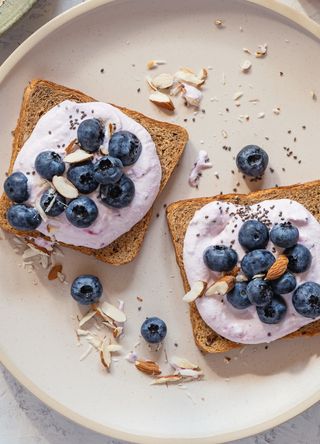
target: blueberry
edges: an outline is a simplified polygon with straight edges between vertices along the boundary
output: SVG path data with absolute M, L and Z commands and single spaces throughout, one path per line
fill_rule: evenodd
M 270 283 L 260 278 L 256 278 L 249 282 L 247 288 L 247 294 L 249 299 L 252 304 L 259 306 L 263 306 L 271 302 L 272 298 L 274 294 Z
M 320 285 L 314 282 L 305 282 L 296 289 L 293 295 L 292 300 L 293 305 L 297 312 L 303 316 L 310 318 L 315 318 L 320 316 Z
M 297 243 L 299 236 L 299 230 L 289 222 L 285 222 L 287 223 L 282 223 L 274 226 L 271 230 L 270 235 L 271 240 L 273 244 L 280 247 L 285 248 L 293 247 Z
M 308 248 L 300 244 L 298 244 L 293 247 L 284 250 L 284 254 L 289 258 L 288 268 L 291 272 L 295 273 L 299 273 L 304 272 L 311 266 L 312 256 Z
M 67 178 L 73 183 L 80 193 L 85 194 L 89 194 L 98 188 L 98 183 L 95 179 L 94 174 L 94 166 L 92 162 L 86 162 L 88 163 L 77 164 L 70 167 L 67 173 Z
M 236 163 L 239 170 L 243 173 L 249 176 L 256 177 L 262 176 L 266 169 L 268 164 L 269 159 L 267 153 L 261 148 L 255 145 L 248 145 L 241 149 L 236 158 Z
M 276 295 L 268 305 L 262 306 L 256 306 L 257 313 L 260 319 L 263 323 L 270 324 L 276 324 L 280 322 L 284 317 L 287 311 L 287 306 L 285 301 L 280 295 Z
M 21 172 L 14 172 L 5 180 L 4 185 L 4 190 L 10 200 L 17 203 L 22 203 L 29 199 L 28 184 L 28 180 L 26 176 Z
M 71 286 L 71 296 L 79 303 L 84 305 L 88 305 L 93 304 L 99 301 L 99 300 L 102 295 L 103 289 L 102 285 L 100 281 L 96 276 L 90 275 L 81 275 L 76 278 L 73 282 Z
M 228 293 L 227 294 L 227 299 L 230 304 L 237 309 L 244 309 L 250 306 L 251 304 L 247 294 L 247 282 L 237 282 L 234 287 L 233 290 Z
M 241 268 L 244 274 L 250 279 L 254 276 L 258 274 L 265 274 L 271 266 L 275 261 L 273 254 L 267 250 L 260 249 L 258 250 L 254 250 L 246 254 L 243 258 L 241 262 Z
M 269 232 L 267 226 L 263 223 L 259 221 L 255 220 L 249 220 L 244 222 L 241 227 L 239 231 L 239 242 L 242 247 L 249 251 L 257 249 L 264 249 L 268 243 L 269 239 Z
M 141 327 L 141 334 L 144 339 L 149 343 L 159 343 L 163 341 L 166 335 L 167 331 L 167 327 L 164 321 L 157 317 L 151 317 L 146 319 L 143 323 Z
M 10 225 L 14 228 L 21 231 L 28 231 L 35 230 L 40 225 L 42 221 L 41 217 L 36 209 L 32 207 L 27 206 L 23 204 L 17 204 L 10 207 L 7 213 L 7 219 Z
M 115 208 L 122 208 L 128 206 L 132 201 L 134 197 L 135 193 L 135 187 L 133 182 L 130 178 L 123 174 L 119 182 L 115 184 L 101 185 L 100 190 L 101 201 L 106 205 Z
M 97 182 L 101 184 L 113 184 L 119 181 L 123 174 L 123 165 L 120 159 L 109 156 L 106 156 L 99 159 L 94 165 L 94 177 Z
M 141 153 L 142 149 L 142 145 L 140 141 L 135 134 L 128 131 L 118 131 L 113 134 L 110 139 L 109 144 L 109 154 L 114 157 L 119 158 L 124 166 L 128 166 L 134 164 L 138 159 Z
M 292 292 L 296 287 L 296 280 L 295 276 L 291 273 L 290 272 L 286 272 L 279 278 L 275 280 L 271 281 L 271 284 L 273 289 L 276 294 L 286 294 Z
M 97 119 L 86 119 L 81 122 L 78 128 L 77 133 L 77 138 L 80 145 L 84 150 L 90 153 L 96 152 L 103 143 L 104 139 L 104 129 L 102 123 Z
M 98 208 L 93 200 L 84 196 L 79 197 L 70 202 L 66 210 L 66 216 L 69 222 L 73 225 L 79 228 L 85 228 L 90 226 L 96 219 L 98 215 Z
M 45 191 L 41 197 L 40 201 L 40 205 L 46 214 L 51 217 L 55 217 L 58 216 L 63 213 L 66 207 L 66 199 L 62 196 L 54 191 L 53 189 L 48 189 L 50 190 Z
M 237 264 L 238 258 L 237 252 L 231 248 L 221 245 L 211 245 L 204 251 L 203 258 L 205 264 L 210 270 L 215 271 L 221 272 L 226 271 L 231 271 L 235 266 Z
M 53 151 L 44 151 L 39 153 L 35 161 L 35 168 L 38 174 L 42 177 L 50 181 L 56 175 L 58 176 L 63 174 L 65 170 L 65 165 L 62 159 L 59 154 Z

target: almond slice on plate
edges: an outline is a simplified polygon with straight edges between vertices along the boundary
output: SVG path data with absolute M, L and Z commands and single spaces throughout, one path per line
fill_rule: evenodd
M 172 75 L 167 73 L 162 73 L 152 79 L 152 83 L 155 87 L 157 89 L 165 89 L 169 88 L 173 85 L 174 79 Z
M 100 359 L 102 364 L 105 368 L 109 369 L 111 364 L 111 354 L 109 350 L 108 349 L 108 345 L 105 340 L 103 342 L 100 349 Z
M 174 383 L 179 381 L 183 378 L 181 375 L 177 374 L 173 374 L 171 375 L 167 375 L 158 377 L 151 382 L 151 385 L 158 385 L 170 383 Z
M 113 305 L 107 302 L 103 302 L 101 305 L 101 309 L 103 313 L 114 321 L 122 323 L 126 321 L 126 317 L 125 313 Z
M 140 371 L 147 374 L 152 375 L 157 375 L 161 374 L 161 371 L 159 366 L 156 362 L 147 360 L 147 361 L 136 360 L 135 363 L 136 368 Z
M 198 74 L 199 75 L 197 75 L 200 80 L 206 80 L 208 76 L 208 70 L 205 68 L 201 68 Z
M 186 302 L 190 303 L 197 299 L 197 298 L 202 296 L 205 292 L 207 285 L 207 283 L 203 281 L 195 281 L 192 286 L 189 292 L 184 295 L 183 298 L 182 298 L 184 302 Z
M 118 352 L 122 350 L 122 346 L 119 344 L 111 344 L 107 345 L 107 350 L 111 353 Z
M 156 91 L 149 96 L 149 100 L 156 105 L 162 108 L 172 111 L 175 109 L 174 105 L 170 97 L 162 92 Z
M 67 155 L 73 152 L 74 150 L 75 152 L 76 147 L 76 143 L 77 139 L 73 139 L 68 145 L 65 149 L 65 152 Z
M 73 199 L 78 197 L 79 193 L 77 189 L 69 180 L 62 176 L 54 176 L 52 180 L 53 185 L 57 192 L 66 198 Z
M 190 84 L 197 87 L 202 85 L 204 83 L 205 79 L 201 79 L 198 77 L 193 73 L 185 69 L 180 69 L 174 74 L 174 78 L 177 80 L 181 82 Z
M 146 76 L 146 78 L 145 78 L 147 82 L 151 89 L 154 89 L 152 90 L 157 91 L 157 89 L 153 83 L 153 80 L 151 76 Z
M 210 286 L 206 292 L 206 296 L 220 295 L 224 295 L 233 289 L 236 281 L 235 277 L 230 275 L 227 275 L 222 277 L 211 286 Z
M 79 327 L 81 327 L 90 320 L 96 315 L 96 311 L 94 310 L 90 310 L 89 312 L 85 314 L 79 322 Z
M 242 64 L 241 67 L 241 71 L 245 73 L 249 72 L 250 68 L 251 70 L 252 64 L 249 60 L 245 60 Z
M 48 280 L 54 280 L 58 278 L 58 273 L 61 273 L 62 271 L 62 265 L 60 264 L 55 264 L 50 270 L 48 274 Z
M 81 149 L 79 149 L 65 156 L 63 160 L 68 163 L 78 163 L 83 162 L 92 158 L 92 154 L 88 153 L 85 151 Z
M 156 68 L 158 65 L 162 65 L 168 63 L 164 60 L 151 60 L 147 62 L 147 67 L 149 70 L 152 69 Z
M 177 356 L 173 356 L 169 361 L 170 365 L 176 369 L 178 368 L 182 369 L 186 369 L 199 370 L 199 366 L 196 364 L 195 364 L 184 358 L 181 358 Z
M 268 271 L 266 277 L 265 275 L 265 280 L 274 280 L 279 278 L 286 272 L 289 261 L 287 257 L 284 255 L 280 255 L 273 264 Z

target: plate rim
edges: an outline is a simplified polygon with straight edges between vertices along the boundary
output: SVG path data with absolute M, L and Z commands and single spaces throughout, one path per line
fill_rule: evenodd
M 193 438 L 181 438 L 144 435 L 129 433 L 123 430 L 106 426 L 85 417 L 68 408 L 47 394 L 28 378 L 0 348 L 0 361 L 9 372 L 28 390 L 41 401 L 60 414 L 81 426 L 106 436 L 130 442 L 138 442 L 144 444 L 166 444 L 173 442 L 177 444 L 215 444 L 224 443 L 254 435 L 276 426 L 291 419 L 306 410 L 320 400 L 320 388 L 314 394 L 285 412 L 267 421 L 236 431 L 213 436 L 205 436 Z M 119 2 L 124 0 L 90 0 L 75 6 L 55 17 L 41 27 L 29 37 L 10 55 L 0 67 L 0 85 L 6 78 L 10 72 L 21 59 L 28 52 L 44 38 L 68 22 L 97 8 L 110 3 Z M 276 0 L 243 0 L 249 3 L 256 4 L 277 13 L 298 25 L 320 40 L 320 25 L 307 16 L 289 6 L 283 4 Z

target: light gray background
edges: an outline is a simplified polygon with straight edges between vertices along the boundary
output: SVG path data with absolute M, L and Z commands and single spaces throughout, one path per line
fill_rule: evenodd
M 112 439 L 108 439 L 75 424 L 48 408 L 20 385 L 0 364 L 0 444 L 116 444 L 121 442 Z M 235 442 L 232 444 L 320 444 L 320 403 L 319 403 L 294 419 L 282 425 L 262 434 Z M 35 6 L 14 26 L 0 38 L 0 64 L 4 61 L 18 45 L 37 29 L 52 18 L 67 9 L 85 0 L 39 0 Z M 282 2 L 308 14 L 313 19 L 320 22 L 320 0 L 281 0 Z

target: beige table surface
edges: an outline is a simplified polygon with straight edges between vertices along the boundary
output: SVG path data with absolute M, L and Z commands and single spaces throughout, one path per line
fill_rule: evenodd
M 0 364 L 0 444 L 118 444 L 118 441 L 98 435 L 75 424 L 50 409 L 21 386 Z M 320 402 L 304 413 L 282 425 L 261 434 L 234 442 L 234 444 L 320 444 Z M 17 46 L 38 28 L 55 16 L 75 5 L 83 2 L 85 0 L 39 0 L 35 6 L 25 16 L 0 38 L 0 64 L 6 59 Z M 280 0 L 285 4 L 289 5 L 305 13 L 320 23 L 320 0 Z

